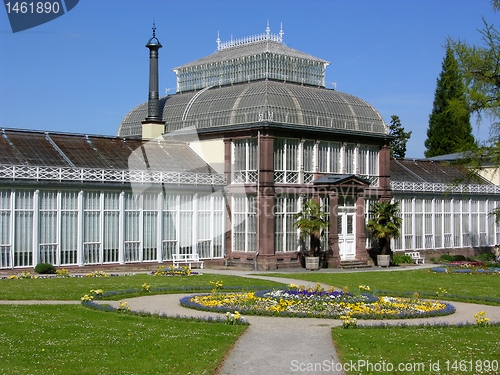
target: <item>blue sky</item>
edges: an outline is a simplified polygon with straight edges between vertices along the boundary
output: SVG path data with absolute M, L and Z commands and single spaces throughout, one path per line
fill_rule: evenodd
M 175 91 L 175 76 L 173 68 L 215 52 L 218 31 L 222 41 L 263 33 L 269 20 L 272 33 L 278 33 L 282 22 L 285 45 L 331 62 L 326 73 L 327 88 L 335 81 L 337 90 L 355 95 L 372 104 L 389 124 L 392 115 L 398 115 L 405 129 L 413 132 L 408 144 L 407 157 L 422 158 L 425 150 L 424 143 L 436 85 L 445 53 L 444 47 L 447 37 L 479 44 L 483 16 L 488 22 L 497 24 L 500 13 L 493 12 L 490 0 L 283 0 L 251 1 L 229 0 L 182 1 L 158 0 L 80 0 L 79 4 L 65 15 L 38 27 L 12 34 L 5 11 L 0 8 L 0 127 L 59 131 L 92 134 L 115 135 L 122 119 L 135 106 L 147 100 L 149 59 L 145 45 L 151 35 L 152 20 L 156 22 L 157 36 L 164 47 L 160 50 L 160 94 Z M 487 134 L 487 126 L 478 127 L 474 125 L 474 136 L 484 139 Z

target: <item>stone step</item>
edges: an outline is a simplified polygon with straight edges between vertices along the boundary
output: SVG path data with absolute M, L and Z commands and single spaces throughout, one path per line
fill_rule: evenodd
M 365 268 L 369 268 L 373 267 L 366 262 L 367 261 L 354 260 L 351 260 L 347 261 L 341 261 L 340 266 L 340 268 L 345 269 L 350 269 Z

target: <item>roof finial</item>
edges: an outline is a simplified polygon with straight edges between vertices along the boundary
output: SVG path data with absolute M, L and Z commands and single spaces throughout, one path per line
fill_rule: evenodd
M 219 51 L 221 49 L 221 45 L 220 34 L 218 30 L 218 36 L 216 41 L 217 43 L 217 47 Z
M 153 25 L 152 29 L 153 31 L 153 35 L 152 33 L 153 38 L 156 38 L 156 32 L 155 19 L 153 19 Z
M 270 35 L 270 31 L 269 20 L 267 20 L 266 35 L 266 39 L 269 39 Z
M 279 36 L 280 42 L 282 42 L 284 33 L 282 25 L 282 21 L 280 24 L 280 29 Z

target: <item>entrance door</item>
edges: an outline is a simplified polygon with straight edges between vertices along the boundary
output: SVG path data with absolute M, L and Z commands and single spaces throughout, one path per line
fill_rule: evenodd
M 350 260 L 356 259 L 355 258 L 355 207 L 344 207 L 338 206 L 338 237 L 339 253 L 341 261 Z

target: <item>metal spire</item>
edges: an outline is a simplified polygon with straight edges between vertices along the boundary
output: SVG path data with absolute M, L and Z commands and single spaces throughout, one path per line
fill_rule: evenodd
M 147 46 L 150 45 L 159 45 L 161 49 L 161 44 L 156 36 L 156 31 L 155 20 L 153 20 L 152 32 L 152 36 L 149 40 Z

